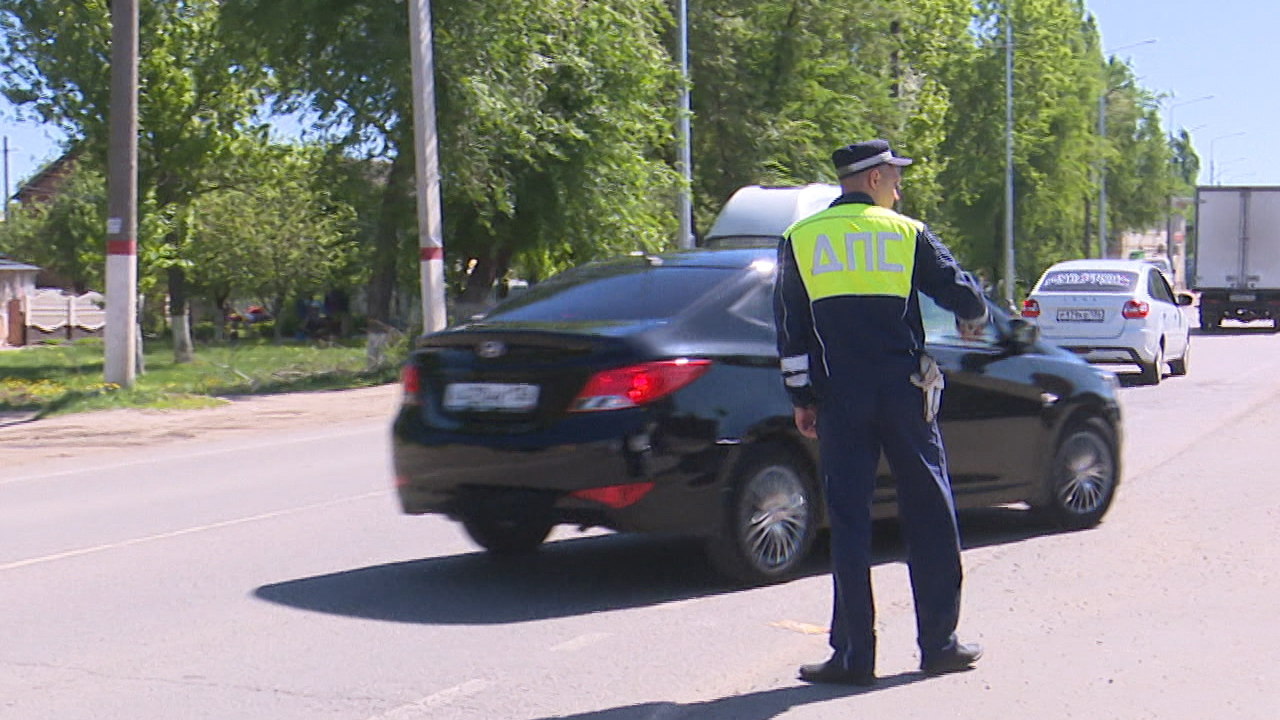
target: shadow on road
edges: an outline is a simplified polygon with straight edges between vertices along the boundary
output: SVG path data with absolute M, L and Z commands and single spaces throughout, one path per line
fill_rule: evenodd
M 424 624 L 507 624 L 651 605 L 745 590 L 719 577 L 708 564 L 696 540 L 638 535 L 607 535 L 550 542 L 530 557 L 500 560 L 479 552 L 378 565 L 262 586 L 253 592 L 258 599 L 304 610 L 387 621 Z M 968 548 L 1015 542 L 1054 532 L 1025 510 L 996 508 L 962 514 L 962 535 Z M 878 523 L 873 537 L 875 563 L 902 562 L 906 558 L 895 523 Z M 801 570 L 802 578 L 822 574 L 828 571 L 829 553 L 820 545 Z
M 1271 323 L 1266 324 L 1239 324 L 1225 325 L 1208 330 L 1193 326 L 1190 334 L 1198 336 L 1275 335 L 1278 331 Z
M 650 702 L 571 715 L 555 715 L 541 720 L 656 720 L 766 720 L 777 717 L 794 707 L 861 695 L 903 686 L 930 679 L 921 673 L 903 673 L 879 678 L 876 686 L 869 688 L 846 686 L 802 685 L 749 693 L 707 701 L 687 703 L 663 702 Z

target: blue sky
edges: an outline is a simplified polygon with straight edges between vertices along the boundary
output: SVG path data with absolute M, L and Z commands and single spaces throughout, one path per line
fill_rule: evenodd
M 1119 51 L 1116 56 L 1129 61 L 1144 88 L 1173 95 L 1172 104 L 1212 95 L 1212 100 L 1192 102 L 1172 108 L 1174 125 L 1189 130 L 1202 163 L 1200 183 L 1209 184 L 1210 147 L 1223 184 L 1280 185 L 1280 71 L 1271 52 L 1280 44 L 1280 7 L 1272 0 L 1218 0 L 1209 3 L 1186 0 L 1165 0 L 1157 3 L 1134 0 L 1087 0 L 1087 6 L 1097 17 L 1106 50 L 1154 39 L 1158 42 Z M 1168 101 L 1161 119 L 1169 124 Z
M 1157 42 L 1118 51 L 1117 56 L 1132 63 L 1142 85 L 1158 93 L 1169 94 L 1162 117 L 1167 125 L 1172 104 L 1173 124 L 1192 131 L 1193 142 L 1202 160 L 1201 183 L 1208 184 L 1211 153 L 1223 184 L 1280 184 L 1280 94 L 1277 90 L 1278 70 L 1270 52 L 1279 44 L 1280 12 L 1273 0 L 1218 0 L 1209 4 L 1187 0 L 1163 0 L 1160 4 L 1137 0 L 1087 0 L 1088 8 L 1098 17 L 1105 49 L 1115 49 L 1152 39 Z M 9 105 L 0 98 L 0 134 L 9 137 L 10 182 L 12 187 L 59 154 L 58 145 L 63 136 L 53 127 L 17 121 Z M 1176 105 L 1209 95 L 1214 99 Z

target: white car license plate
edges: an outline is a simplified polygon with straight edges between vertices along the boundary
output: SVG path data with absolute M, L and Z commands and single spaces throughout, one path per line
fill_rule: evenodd
M 1229 301 L 1234 302 L 1251 302 L 1256 301 L 1256 294 L 1229 294 Z
M 1100 309 L 1084 309 L 1074 308 L 1072 309 L 1058 309 L 1056 318 L 1060 322 L 1104 322 L 1104 310 Z
M 495 383 L 452 383 L 446 386 L 443 403 L 446 410 L 455 411 L 486 411 L 519 412 L 532 410 L 536 407 L 540 389 L 538 385 Z

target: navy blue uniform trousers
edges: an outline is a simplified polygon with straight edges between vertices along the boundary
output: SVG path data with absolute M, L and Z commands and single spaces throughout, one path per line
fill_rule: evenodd
M 818 404 L 819 449 L 831 530 L 831 554 L 835 595 L 830 640 L 836 659 L 851 671 L 874 672 L 876 648 L 875 617 L 870 574 L 871 552 L 871 508 L 882 448 L 896 482 L 900 524 L 908 551 L 908 560 L 917 620 L 917 637 L 923 661 L 955 648 L 962 576 L 958 530 L 942 440 L 936 421 L 925 422 L 923 391 L 909 381 L 918 364 L 911 356 L 881 357 L 854 372 L 834 373 Z

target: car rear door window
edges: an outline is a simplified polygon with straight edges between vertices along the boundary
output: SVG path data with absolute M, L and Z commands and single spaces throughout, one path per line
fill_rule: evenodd
M 773 306 L 774 283 L 772 281 L 765 283 L 761 283 L 753 287 L 738 300 L 729 307 L 729 312 L 751 324 L 770 329 L 775 328 L 775 322 Z
M 673 266 L 665 267 L 604 265 L 584 267 L 568 271 L 535 286 L 492 310 L 485 318 L 509 321 L 634 321 L 672 318 L 741 272 L 732 268 L 688 267 Z
M 1044 292 L 1084 293 L 1092 294 L 1099 293 L 1108 293 L 1127 294 L 1135 291 L 1138 281 L 1138 273 L 1133 271 L 1100 269 L 1078 270 L 1061 269 L 1048 271 L 1040 283 L 1039 291 Z

